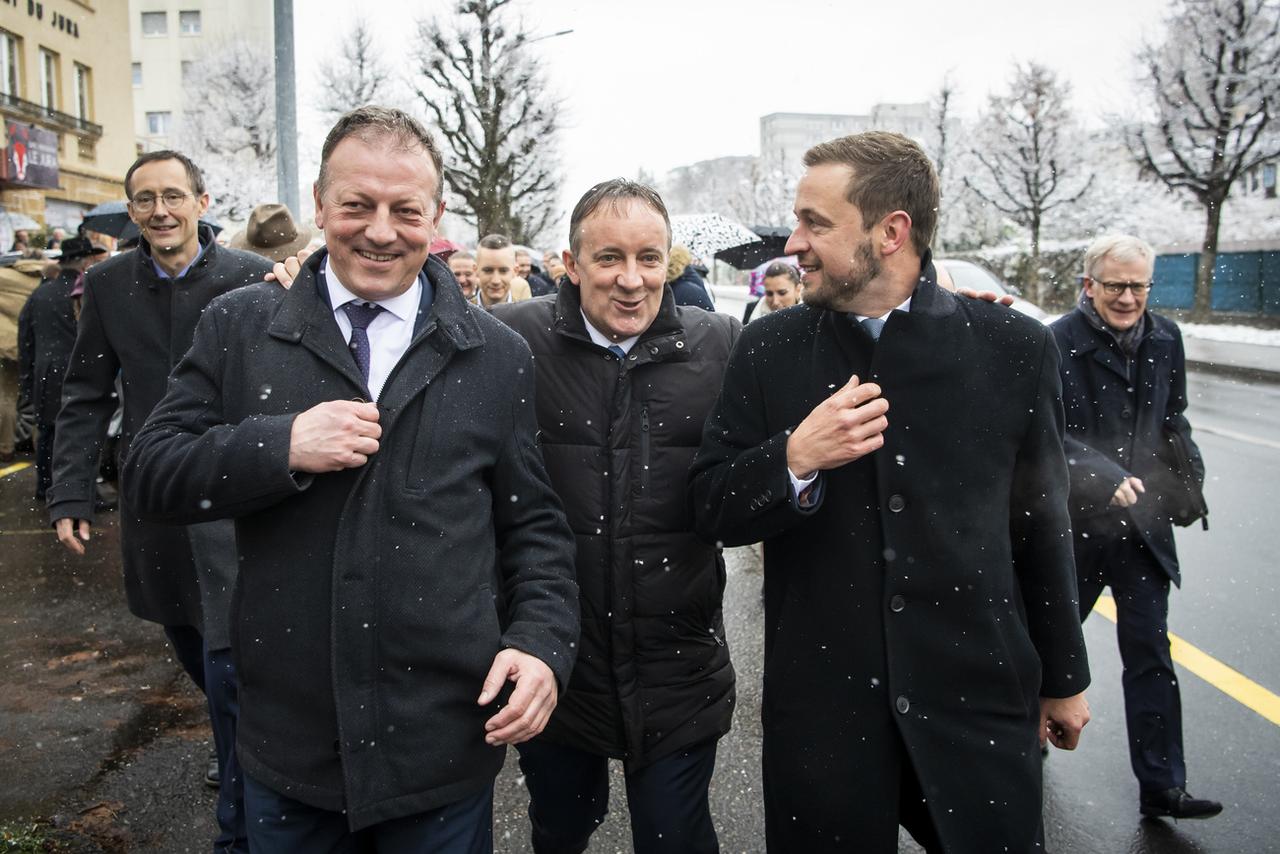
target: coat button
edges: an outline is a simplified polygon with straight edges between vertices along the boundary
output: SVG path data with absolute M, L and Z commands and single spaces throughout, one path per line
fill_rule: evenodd
M 895 513 L 900 512 L 905 508 L 906 504 L 905 498 L 899 494 L 895 494 L 889 497 L 888 506 L 890 511 Z
M 901 595 L 895 595 L 891 598 L 890 605 L 891 612 L 900 613 L 905 609 L 905 598 Z
M 905 714 L 909 711 L 910 705 L 908 698 L 904 695 L 898 695 L 895 705 L 897 710 L 900 714 Z
M 1127 408 L 1121 411 L 1122 418 L 1128 419 L 1132 417 L 1132 411 Z

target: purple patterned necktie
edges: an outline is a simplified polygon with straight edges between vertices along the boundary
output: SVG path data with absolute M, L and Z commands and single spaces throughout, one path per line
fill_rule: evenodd
M 385 309 L 375 304 L 361 303 L 352 301 L 341 306 L 351 322 L 352 330 L 349 346 L 367 388 L 370 372 L 370 344 L 366 327 Z

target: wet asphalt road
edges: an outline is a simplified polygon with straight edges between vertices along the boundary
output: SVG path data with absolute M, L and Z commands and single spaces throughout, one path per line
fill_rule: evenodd
M 115 534 L 109 513 L 87 560 L 64 555 L 28 498 L 34 474 L 28 469 L 0 479 L 0 768 L 0 821 L 41 816 L 58 825 L 51 832 L 72 850 L 201 851 L 211 837 L 213 797 L 199 782 L 209 742 L 200 699 L 170 659 L 158 629 L 131 617 L 123 605 Z M 1089 694 L 1094 716 L 1078 752 L 1054 752 L 1045 769 L 1048 850 L 1060 852 L 1280 852 L 1280 727 L 1193 675 L 1181 670 L 1190 789 L 1226 802 L 1224 815 L 1206 822 L 1141 821 L 1136 812 L 1136 786 L 1129 771 L 1113 625 L 1095 613 L 1084 626 L 1095 679 Z M 1172 596 L 1171 631 L 1275 693 L 1280 691 L 1280 665 L 1273 651 L 1278 602 L 1274 555 L 1280 554 L 1280 527 L 1274 522 L 1280 470 L 1280 389 L 1193 374 L 1191 416 L 1208 465 L 1212 530 L 1178 530 L 1186 584 Z M 758 760 L 761 641 L 760 566 L 756 549 L 730 550 L 725 623 L 739 678 L 739 704 L 733 732 L 721 743 L 712 791 L 713 809 L 724 852 L 763 851 Z M 501 852 L 528 852 L 525 796 L 513 752 L 495 790 L 495 841 Z M 622 780 L 615 767 L 612 812 L 593 839 L 590 852 L 630 851 Z M 904 839 L 901 851 L 920 850 Z

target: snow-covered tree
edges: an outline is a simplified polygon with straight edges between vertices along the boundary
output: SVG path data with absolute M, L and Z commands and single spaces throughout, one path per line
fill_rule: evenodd
M 380 103 L 391 93 L 391 74 L 377 47 L 369 25 L 364 18 L 359 18 L 345 33 L 338 48 L 338 58 L 320 63 L 317 80 L 320 91 L 319 111 L 328 118 L 334 120 L 353 109 L 364 105 Z
M 1139 55 L 1144 81 L 1154 99 L 1155 121 L 1133 125 L 1128 136 L 1129 148 L 1145 174 L 1191 196 L 1204 208 L 1205 222 L 1196 283 L 1193 313 L 1201 317 L 1209 313 L 1222 214 L 1233 184 L 1243 173 L 1280 155 L 1280 139 L 1274 117 L 1280 108 L 1280 7 L 1272 0 L 1179 0 L 1169 21 L 1164 43 L 1145 46 Z
M 460 203 L 454 209 L 482 234 L 503 233 L 519 244 L 535 245 L 546 229 L 559 220 L 558 195 L 561 181 L 556 123 L 560 102 L 551 96 L 530 36 L 521 23 L 510 29 L 504 21 L 504 9 L 512 0 L 458 0 L 451 20 L 432 19 L 419 21 L 417 45 L 410 58 L 413 68 L 411 87 L 444 141 L 447 187 Z
M 750 159 L 744 174 L 738 177 L 734 188 L 727 199 L 729 215 L 748 226 L 788 226 L 792 225 L 795 192 L 799 177 L 795 168 L 787 163 L 782 150 L 775 150 Z
M 211 211 L 216 218 L 237 222 L 246 220 L 255 205 L 277 200 L 276 171 L 276 127 L 274 101 L 274 73 L 272 63 L 261 56 L 260 51 L 244 40 L 234 39 L 215 46 L 184 69 L 184 111 L 178 132 L 179 146 L 201 167 L 211 199 Z
M 1028 230 L 1031 244 L 1031 261 L 1027 284 L 1033 299 L 1039 298 L 1038 263 L 1042 226 L 1047 212 L 1079 201 L 1094 181 L 1078 149 L 1078 137 L 1069 105 L 1070 86 L 1050 69 L 1035 62 L 1016 64 L 1007 95 L 991 94 L 986 111 L 979 121 L 978 132 L 972 151 L 982 174 L 964 178 L 966 188 Z

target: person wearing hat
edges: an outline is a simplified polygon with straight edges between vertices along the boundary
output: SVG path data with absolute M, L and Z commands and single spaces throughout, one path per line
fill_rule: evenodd
M 253 252 L 278 263 L 297 254 L 309 244 L 312 238 L 312 231 L 296 223 L 287 206 L 277 203 L 257 205 L 251 213 L 244 230 L 238 232 L 228 241 L 231 248 Z
M 61 402 L 63 378 L 76 336 L 77 322 L 74 306 L 74 290 L 88 268 L 108 256 L 107 250 L 93 245 L 89 239 L 78 236 L 64 240 L 57 275 L 43 280 L 31 293 L 18 318 L 17 354 L 19 367 L 19 392 L 21 399 L 33 403 L 37 431 L 35 441 L 37 478 L 36 499 L 42 501 L 51 483 L 54 425 Z M 18 263 L 29 265 L 38 273 L 42 262 L 24 261 Z

